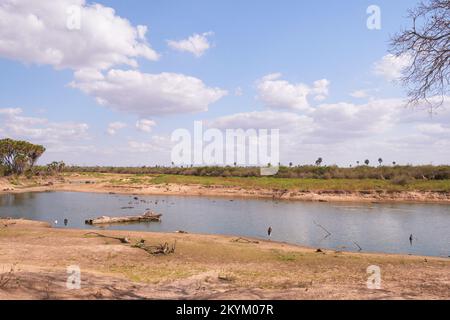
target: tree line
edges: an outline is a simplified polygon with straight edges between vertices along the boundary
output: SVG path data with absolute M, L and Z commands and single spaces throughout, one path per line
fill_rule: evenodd
M 45 166 L 37 166 L 36 162 L 46 150 L 44 146 L 34 144 L 24 141 L 18 141 L 10 139 L 2 139 L 0 143 L 0 174 L 7 175 L 15 174 L 44 175 L 54 175 L 62 172 L 83 173 L 107 173 L 130 174 L 161 174 L 230 177 L 260 177 L 260 167 L 218 166 L 196 167 L 191 166 L 183 167 L 169 166 L 171 167 L 157 166 L 149 167 L 145 166 L 137 167 L 115 167 L 97 166 L 93 167 L 71 166 L 66 166 L 64 162 L 53 162 Z M 450 179 L 450 166 L 435 166 L 431 165 L 419 166 L 406 165 L 402 166 L 393 161 L 391 165 L 383 165 L 383 158 L 378 158 L 378 167 L 371 167 L 369 160 L 355 162 L 357 166 L 351 166 L 346 168 L 333 165 L 323 165 L 323 158 L 319 157 L 313 165 L 293 165 L 292 161 L 286 166 L 279 164 L 279 171 L 273 178 L 329 179 L 379 179 L 392 180 L 397 183 L 404 184 L 412 180 L 441 180 Z
M 308 165 L 301 165 L 297 166 L 280 166 L 278 172 L 273 178 L 325 179 L 377 179 L 392 180 L 396 183 L 401 184 L 405 184 L 413 180 L 443 180 L 450 179 L 450 166 L 436 166 L 430 165 L 420 166 L 404 165 L 386 166 L 380 165 L 376 167 L 365 165 L 344 168 L 334 165 L 330 166 Z M 102 173 L 125 174 L 149 174 L 156 175 L 161 174 L 203 176 L 220 177 L 260 177 L 260 167 L 221 166 L 193 167 L 177 167 L 173 166 L 169 167 L 158 166 L 150 167 L 146 166 L 138 167 L 120 167 L 96 166 L 92 167 L 80 166 L 69 166 L 65 168 L 65 172 L 80 173 Z

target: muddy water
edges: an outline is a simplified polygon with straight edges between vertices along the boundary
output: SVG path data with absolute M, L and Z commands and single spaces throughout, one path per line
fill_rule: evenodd
M 267 240 L 267 230 L 270 225 L 273 230 L 271 239 L 307 246 L 358 252 L 360 246 L 364 252 L 399 253 L 448 257 L 450 253 L 450 206 L 431 204 L 345 204 L 239 199 L 169 196 L 139 196 L 135 201 L 134 196 L 87 193 L 53 192 L 49 193 L 30 193 L 10 195 L 0 195 L 0 217 L 25 218 L 50 222 L 54 227 L 67 228 L 93 228 L 84 224 L 85 219 L 103 215 L 114 216 L 141 214 L 147 209 L 163 214 L 161 223 L 145 223 L 107 227 L 111 229 L 119 229 L 161 232 L 170 232 L 181 230 L 194 233 L 221 234 L 262 238 Z M 64 225 L 64 218 L 68 218 L 68 226 Z M 408 239 L 413 235 L 412 243 Z

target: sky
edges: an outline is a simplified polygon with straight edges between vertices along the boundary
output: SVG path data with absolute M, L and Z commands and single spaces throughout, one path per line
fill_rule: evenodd
M 402 68 L 408 65 L 408 57 L 394 57 L 388 52 L 390 36 L 411 25 L 406 11 L 415 5 L 412 0 L 380 1 L 351 0 L 347 1 L 253 0 L 240 1 L 172 0 L 87 1 L 81 0 L 0 0 L 0 136 L 42 144 L 48 149 L 39 162 L 64 161 L 68 164 L 129 166 L 170 165 L 173 131 L 180 128 L 193 129 L 195 121 L 202 121 L 207 127 L 221 129 L 280 129 L 280 163 L 310 164 L 322 156 L 324 164 L 348 166 L 367 159 L 374 163 L 381 157 L 386 163 L 413 164 L 448 164 L 450 159 L 450 106 L 447 101 L 431 115 L 427 108 L 405 106 L 405 90 L 398 81 Z M 374 4 L 380 9 L 380 28 L 368 28 L 367 21 L 374 13 L 367 9 Z

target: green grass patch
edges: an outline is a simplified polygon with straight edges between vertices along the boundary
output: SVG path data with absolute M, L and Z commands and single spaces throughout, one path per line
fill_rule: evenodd
M 308 191 L 384 191 L 423 191 L 450 192 L 450 180 L 413 180 L 403 185 L 399 185 L 389 180 L 373 179 L 312 179 L 290 178 L 264 177 L 214 177 L 194 176 L 172 175 L 159 175 L 148 181 L 153 184 L 177 184 L 192 185 L 213 186 L 240 187 L 246 189 L 266 189 Z

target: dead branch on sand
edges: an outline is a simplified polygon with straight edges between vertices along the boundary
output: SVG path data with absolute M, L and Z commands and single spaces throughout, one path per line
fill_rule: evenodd
M 14 282 L 17 286 L 19 284 L 19 280 L 15 275 L 15 265 L 13 265 L 8 271 L 0 274 L 0 289 L 6 289 L 10 283 Z
M 175 242 L 170 246 L 166 241 L 164 244 L 160 244 L 156 246 L 147 246 L 145 243 L 145 239 L 144 241 L 143 239 L 139 241 L 134 245 L 132 247 L 141 249 L 147 252 L 152 255 L 166 255 L 174 253 L 176 248 L 176 239 Z
M 246 238 L 239 237 L 239 238 L 231 240 L 231 242 L 242 243 L 249 243 L 258 244 L 259 242 L 260 241 L 246 239 Z
M 119 240 L 121 243 L 128 244 L 130 243 L 130 240 L 126 237 L 113 237 L 104 235 L 99 233 L 93 232 L 90 232 L 85 234 L 86 235 L 95 235 L 99 237 L 107 238 L 117 240 Z

